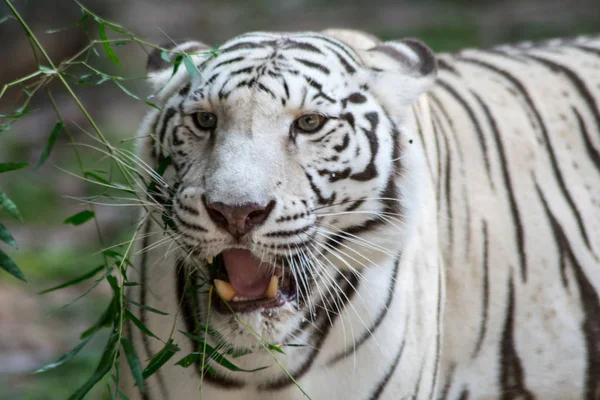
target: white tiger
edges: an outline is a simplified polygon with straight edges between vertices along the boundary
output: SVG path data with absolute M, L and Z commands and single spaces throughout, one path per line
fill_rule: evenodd
M 147 210 L 142 252 L 129 279 L 141 283 L 129 293 L 139 303 L 170 313 L 167 317 L 141 309 L 134 312 L 163 342 L 172 337 L 180 352 L 146 381 L 145 391 L 136 389 L 130 376 L 122 384 L 130 399 L 218 399 L 222 400 L 317 399 L 600 399 L 600 36 L 435 55 L 416 39 L 384 42 L 358 31 L 330 30 L 320 33 L 250 33 L 228 40 L 216 52 L 197 42 L 181 45 L 197 66 L 196 72 L 160 65 L 160 54 L 152 54 L 148 66 L 162 109 L 151 111 L 140 128 L 140 155 L 154 170 L 171 163 L 152 198 L 163 203 Z M 132 325 L 127 327 L 141 358 L 147 361 L 164 346 Z M 180 358 L 196 351 L 195 365 L 188 368 L 173 365 Z M 254 372 L 233 371 L 223 366 L 223 358 L 246 370 L 268 367 Z M 171 239 L 165 239 L 162 212 Z M 203 368 L 201 352 L 210 367 Z

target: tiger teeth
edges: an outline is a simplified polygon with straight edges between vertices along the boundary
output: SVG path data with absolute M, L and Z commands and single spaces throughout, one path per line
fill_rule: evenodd
M 214 282 L 215 288 L 218 293 L 223 300 L 227 302 L 231 301 L 234 297 L 235 295 L 235 291 L 231 284 L 225 281 L 217 279 L 215 279 Z
M 208 257 L 207 260 L 208 264 L 212 264 L 214 259 L 212 256 Z
M 272 276 L 271 280 L 267 289 L 264 295 L 265 297 L 272 298 L 276 297 L 278 289 L 278 284 L 279 280 L 276 276 Z

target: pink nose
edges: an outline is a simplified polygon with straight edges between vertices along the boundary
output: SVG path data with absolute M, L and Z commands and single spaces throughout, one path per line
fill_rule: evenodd
M 254 203 L 248 203 L 240 205 L 229 205 L 219 202 L 205 202 L 205 206 L 210 217 L 215 224 L 228 232 L 235 237 L 238 238 L 246 234 L 256 227 L 261 225 L 267 219 L 275 204 L 275 201 L 271 201 L 265 206 Z

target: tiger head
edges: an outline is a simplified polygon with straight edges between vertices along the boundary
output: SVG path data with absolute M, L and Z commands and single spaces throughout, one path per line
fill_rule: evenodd
M 411 144 L 418 141 L 411 105 L 430 87 L 436 76 L 436 60 L 429 48 L 415 40 L 381 42 L 366 34 L 332 29 L 323 33 L 301 33 L 293 34 L 251 33 L 236 37 L 213 50 L 198 42 L 185 43 L 174 50 L 185 52 L 175 75 L 171 64 L 161 66 L 161 55 L 153 54 L 149 61 L 150 76 L 157 90 L 161 111 L 153 111 L 142 128 L 142 135 L 151 136 L 145 151 L 155 164 L 169 156 L 173 166 L 172 220 L 176 236 L 187 252 L 182 257 L 213 284 L 210 327 L 229 343 L 240 348 L 257 347 L 256 334 L 271 343 L 290 343 L 323 309 L 332 312 L 359 283 L 361 272 L 400 252 L 409 228 L 411 210 L 419 206 L 412 192 L 419 179 L 419 152 Z M 202 293 L 201 312 L 206 317 L 208 297 Z

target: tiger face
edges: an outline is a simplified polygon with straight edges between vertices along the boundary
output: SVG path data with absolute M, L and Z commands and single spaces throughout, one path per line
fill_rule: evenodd
M 256 333 L 269 343 L 290 343 L 320 311 L 335 312 L 336 306 L 359 283 L 361 270 L 377 265 L 378 260 L 401 248 L 408 214 L 412 206 L 411 187 L 417 178 L 411 163 L 411 131 L 409 105 L 432 84 L 436 72 L 434 55 L 418 41 L 380 43 L 367 37 L 355 42 L 343 31 L 332 31 L 327 34 L 247 34 L 228 41 L 215 54 L 193 56 L 198 71 L 192 79 L 183 71 L 169 81 L 171 71 L 153 71 L 156 86 L 163 87 L 164 106 L 154 125 L 155 153 L 171 157 L 175 171 L 172 216 L 178 238 L 186 249 L 185 259 L 212 282 L 210 325 L 220 337 L 237 348 L 256 348 Z M 201 321 L 206 316 L 209 300 L 205 290 L 200 302 Z M 206 48 L 199 43 L 184 44 L 186 51 L 200 51 Z

